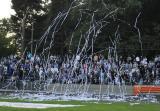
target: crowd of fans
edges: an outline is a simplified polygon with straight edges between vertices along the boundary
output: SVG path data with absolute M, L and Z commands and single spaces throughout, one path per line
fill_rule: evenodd
M 160 56 L 156 56 L 152 61 L 149 60 L 145 57 L 126 57 L 128 58 L 119 57 L 116 61 L 116 59 L 112 57 L 108 57 L 107 59 L 102 55 L 101 54 L 97 54 L 93 56 L 65 55 L 67 56 L 60 57 L 62 56 L 55 56 L 41 57 L 37 55 L 33 56 L 29 53 L 24 57 L 20 57 L 16 55 L 12 55 L 8 57 L 1 58 L 0 61 L 0 82 L 4 82 L 8 80 L 13 81 L 20 81 L 27 80 L 32 82 L 33 81 L 51 81 L 51 83 L 65 83 L 63 84 L 72 83 L 80 83 L 103 84 L 111 84 L 118 85 L 125 84 L 129 85 L 142 84 L 153 84 L 155 85 L 160 84 Z

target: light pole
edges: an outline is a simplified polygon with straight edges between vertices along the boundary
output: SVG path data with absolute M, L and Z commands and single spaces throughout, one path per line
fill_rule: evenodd
M 33 43 L 34 31 L 34 20 L 32 23 L 31 36 L 31 54 L 33 54 Z
M 22 20 L 22 25 L 21 23 L 22 27 L 21 25 L 22 29 L 21 38 L 22 49 L 21 52 L 22 50 L 22 54 L 25 48 L 25 24 L 26 20 L 26 16 L 25 14 Z

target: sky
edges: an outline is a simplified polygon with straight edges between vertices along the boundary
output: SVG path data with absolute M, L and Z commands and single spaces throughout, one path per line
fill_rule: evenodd
M 14 12 L 11 8 L 11 0 L 0 0 L 0 19 L 3 18 L 9 18 L 11 14 L 14 14 Z

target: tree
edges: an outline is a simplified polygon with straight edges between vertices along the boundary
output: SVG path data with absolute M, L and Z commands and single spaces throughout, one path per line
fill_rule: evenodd
M 17 45 L 19 44 L 20 45 L 19 47 L 21 48 L 21 52 L 23 52 L 27 46 L 28 43 L 30 43 L 31 33 L 31 28 L 32 23 L 37 24 L 37 21 L 41 21 L 39 20 L 44 18 L 41 17 L 45 14 L 45 10 L 46 11 L 42 5 L 42 0 L 12 0 L 12 8 L 15 10 L 16 14 L 11 16 L 12 24 L 13 28 L 14 26 L 13 30 L 16 34 L 17 41 L 19 41 Z M 37 32 L 39 31 L 35 30 L 36 33 L 39 33 Z M 35 36 L 40 36 L 41 35 L 37 35 Z M 41 26 L 42 28 L 44 27 L 42 26 Z M 36 38 L 38 37 L 34 37 Z
M 0 57 L 5 56 L 12 54 L 16 53 L 15 52 L 15 48 L 13 44 L 10 42 L 14 42 L 12 41 L 12 37 L 7 37 L 8 34 L 11 34 L 10 20 L 8 19 L 1 19 L 0 22 L 0 53 L 1 53 Z
M 159 0 L 98 0 L 51 0 L 51 2 L 48 0 L 23 0 L 25 1 L 17 0 L 12 0 L 13 5 L 13 9 L 15 9 L 16 15 L 12 17 L 13 24 L 14 28 L 14 32 L 16 32 L 17 39 L 20 39 L 25 36 L 25 38 L 21 40 L 26 44 L 30 43 L 31 29 L 31 25 L 34 19 L 34 39 L 39 40 L 45 31 L 50 25 L 57 16 L 59 14 L 65 14 L 69 9 L 69 13 L 63 24 L 59 24 L 64 20 L 60 20 L 55 34 L 54 42 L 54 46 L 49 50 L 53 53 L 61 54 L 66 53 L 71 49 L 75 54 L 80 38 L 81 38 L 81 34 L 84 35 L 90 27 L 90 23 L 94 13 L 94 21 L 96 22 L 100 20 L 106 15 L 108 16 L 100 22 L 104 22 L 108 23 L 100 32 L 94 44 L 96 46 L 94 51 L 99 51 L 113 45 L 111 41 L 115 39 L 115 33 L 118 27 L 118 33 L 120 36 L 120 40 L 117 49 L 120 55 L 126 54 L 127 55 L 136 54 L 141 55 L 139 35 L 135 26 L 135 22 L 137 17 L 140 12 L 142 14 L 138 18 L 136 26 L 140 31 L 142 37 L 141 39 L 143 44 L 144 50 L 143 48 L 144 55 L 150 55 L 151 49 L 153 54 L 159 53 L 159 37 L 160 33 L 159 16 L 159 6 L 156 4 L 159 4 Z M 46 50 L 51 42 L 52 36 L 53 30 L 54 32 L 54 27 L 52 27 L 49 32 L 46 43 L 43 41 L 38 51 L 41 52 L 45 48 Z M 85 35 L 82 39 L 82 45 L 85 41 Z M 70 11 L 71 4 L 73 6 Z M 152 45 L 153 41 L 156 44 Z M 22 46 L 22 47 L 24 51 L 24 46 Z

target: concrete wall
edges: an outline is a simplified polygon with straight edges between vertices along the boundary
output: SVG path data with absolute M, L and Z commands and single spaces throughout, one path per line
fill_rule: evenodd
M 123 86 L 113 85 L 96 85 L 86 84 L 88 85 L 82 84 L 53 84 L 47 85 L 43 83 L 38 82 L 36 83 L 29 82 L 24 86 L 21 84 L 17 83 L 13 83 L 9 85 L 7 84 L 0 85 L 0 91 L 7 91 L 11 92 L 16 90 L 20 90 L 26 92 L 40 92 L 38 91 L 45 92 L 56 93 L 65 94 L 63 93 L 71 94 L 75 94 L 80 93 L 80 94 L 84 93 L 95 94 L 105 94 L 112 95 L 110 94 L 117 95 L 122 95 L 120 94 L 129 95 L 133 95 L 133 86 L 121 85 Z
M 109 85 L 87 85 L 83 84 L 85 85 L 69 84 L 71 85 L 63 84 L 64 85 L 58 84 L 51 84 L 48 89 L 49 92 L 53 91 L 59 93 L 57 92 L 61 93 L 65 93 L 67 90 L 67 93 L 83 93 L 87 92 L 91 94 L 111 94 L 118 95 L 122 94 L 129 95 L 133 95 L 133 86 L 125 86 Z

